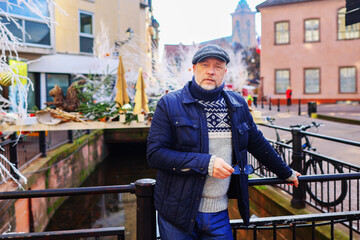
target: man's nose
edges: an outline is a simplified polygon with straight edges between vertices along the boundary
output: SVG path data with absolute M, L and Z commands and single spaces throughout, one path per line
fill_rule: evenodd
M 207 72 L 208 72 L 208 74 L 214 75 L 215 73 L 215 68 L 214 67 L 210 67 Z

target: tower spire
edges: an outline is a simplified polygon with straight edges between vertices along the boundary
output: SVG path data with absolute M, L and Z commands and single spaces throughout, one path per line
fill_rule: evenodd
M 246 0 L 240 0 L 238 3 L 237 7 L 235 11 L 236 12 L 240 10 L 249 10 L 251 11 L 249 6 Z

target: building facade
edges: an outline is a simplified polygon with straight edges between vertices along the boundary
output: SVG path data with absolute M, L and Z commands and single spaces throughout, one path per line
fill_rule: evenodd
M 359 74 L 360 70 L 360 22 L 345 27 L 345 20 L 346 4 L 345 0 L 269 0 L 257 6 L 257 10 L 261 12 L 262 30 L 260 66 L 262 89 L 263 95 L 268 98 L 279 99 L 285 104 L 285 94 L 287 87 L 291 85 L 293 101 L 297 102 L 300 98 L 303 103 L 314 100 L 318 103 L 333 103 L 345 101 L 360 101 L 360 94 L 359 90 L 360 78 Z
M 44 103 L 51 100 L 48 92 L 56 84 L 65 90 L 72 82 L 77 74 L 106 74 L 118 67 L 118 55 L 122 56 L 125 69 L 137 70 L 141 67 L 146 74 L 151 75 L 152 71 L 152 64 L 158 41 L 158 24 L 152 13 L 152 0 L 56 0 L 52 1 L 38 0 L 38 6 L 43 16 L 51 20 L 49 25 L 46 21 L 30 11 L 26 6 L 10 6 L 8 1 L 0 2 L 0 7 L 4 12 L 0 13 L 1 21 L 5 23 L 7 21 L 9 30 L 18 38 L 22 45 L 16 49 L 20 58 L 26 62 L 30 60 L 36 60 L 28 64 L 28 76 L 34 84 L 35 92 L 29 92 L 29 110 L 35 105 L 39 108 L 45 107 Z M 11 16 L 24 28 L 25 32 L 21 31 L 13 22 L 6 20 L 5 16 Z

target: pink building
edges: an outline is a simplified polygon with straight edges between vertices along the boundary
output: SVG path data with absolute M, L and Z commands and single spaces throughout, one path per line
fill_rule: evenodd
M 338 101 L 360 101 L 360 22 L 346 27 L 345 24 L 346 0 L 268 0 L 257 6 L 257 10 L 261 12 L 262 24 L 260 69 L 263 95 L 275 99 L 281 99 L 281 103 L 285 104 L 285 90 L 291 85 L 293 101 L 297 103 L 299 98 L 304 103 L 310 101 L 315 101 L 319 103 L 334 103 Z

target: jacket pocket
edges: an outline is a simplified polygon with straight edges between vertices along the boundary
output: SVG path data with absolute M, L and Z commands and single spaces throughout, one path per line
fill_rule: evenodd
M 178 117 L 174 119 L 174 121 L 175 131 L 176 135 L 174 140 L 178 149 L 187 150 L 188 150 L 189 147 L 193 148 L 198 147 L 200 146 L 199 131 L 199 119 L 191 119 L 184 117 Z M 182 149 L 182 148 L 186 148 L 187 149 Z
M 240 150 L 247 149 L 249 134 L 249 127 L 247 122 L 243 122 L 237 126 L 237 131 L 239 142 Z

